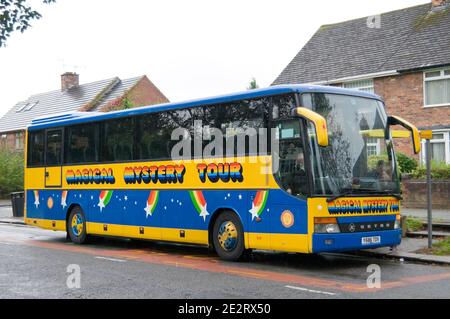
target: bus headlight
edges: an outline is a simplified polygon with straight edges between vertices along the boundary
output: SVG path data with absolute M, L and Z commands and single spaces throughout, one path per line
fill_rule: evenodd
M 315 218 L 314 221 L 314 232 L 317 233 L 340 233 L 340 229 L 338 224 L 336 218 Z
M 401 217 L 402 216 L 398 215 L 397 214 L 396 219 L 394 226 L 394 229 L 400 229 L 401 227 Z

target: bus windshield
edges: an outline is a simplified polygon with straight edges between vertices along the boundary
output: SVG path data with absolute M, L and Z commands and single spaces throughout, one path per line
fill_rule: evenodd
M 313 194 L 318 195 L 328 195 L 335 196 L 351 194 L 400 194 L 399 181 L 391 142 L 386 140 L 384 136 L 387 117 L 382 103 L 378 100 L 352 96 L 321 93 L 302 94 L 302 104 L 325 117 L 327 121 L 329 138 L 329 146 L 324 148 L 317 145 L 314 127 L 308 123 L 308 138 L 310 142 L 312 175 L 313 179 Z

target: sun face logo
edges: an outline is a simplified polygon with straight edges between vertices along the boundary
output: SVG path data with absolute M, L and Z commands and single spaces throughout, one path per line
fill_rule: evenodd
M 281 217 L 281 221 L 282 225 L 286 228 L 289 228 L 293 226 L 294 222 L 294 216 L 292 212 L 288 210 L 286 210 L 282 212 Z
M 54 204 L 53 199 L 52 197 L 49 197 L 47 201 L 47 207 L 50 209 L 52 209 Z

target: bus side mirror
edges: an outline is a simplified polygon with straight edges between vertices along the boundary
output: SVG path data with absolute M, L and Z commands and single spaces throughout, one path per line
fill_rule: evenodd
M 325 118 L 319 114 L 311 110 L 304 107 L 298 107 L 295 111 L 297 116 L 301 117 L 313 123 L 315 127 L 318 145 L 322 147 L 326 147 L 329 145 L 328 136 L 327 124 Z
M 411 132 L 412 139 L 414 152 L 416 154 L 420 153 L 421 147 L 420 137 L 420 133 L 416 126 L 415 126 L 409 122 L 397 116 L 389 116 L 387 122 L 387 130 L 390 130 L 390 126 L 395 125 L 400 125 L 407 129 Z

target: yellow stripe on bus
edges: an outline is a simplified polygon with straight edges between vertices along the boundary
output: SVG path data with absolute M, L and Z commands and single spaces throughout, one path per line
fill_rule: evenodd
M 204 230 L 165 228 L 135 226 L 112 224 L 106 224 L 87 222 L 87 233 L 92 235 L 113 236 L 129 238 L 155 240 L 159 240 L 172 242 L 205 245 L 209 245 L 209 236 L 208 231 Z M 305 253 L 310 252 L 308 249 L 308 235 L 304 234 L 282 234 L 260 233 L 244 233 L 246 248 L 266 250 L 275 250 L 289 252 L 296 252 Z M 43 219 L 25 219 L 26 224 L 40 227 L 46 229 L 58 231 L 66 231 L 66 221 L 55 221 Z M 184 232 L 184 237 L 180 237 L 181 232 Z M 249 247 L 248 243 L 251 243 Z
M 87 226 L 87 230 L 89 234 L 111 236 L 118 236 L 128 238 L 158 240 L 168 241 L 182 243 L 187 243 L 204 245 L 208 245 L 208 231 L 204 230 L 182 229 L 135 226 L 111 224 L 93 223 L 88 221 Z M 180 236 L 183 232 L 184 237 Z
M 57 170 L 61 169 L 61 175 L 62 183 L 61 187 L 55 187 L 54 189 L 124 189 L 176 189 L 222 189 L 258 189 L 265 188 L 278 189 L 279 187 L 273 176 L 271 162 L 271 156 L 255 156 L 251 157 L 229 158 L 214 158 L 202 160 L 182 161 L 142 162 L 117 163 L 109 164 L 96 164 L 72 166 L 66 166 L 55 168 L 54 176 Z M 185 171 L 182 182 L 172 183 L 151 182 L 149 183 L 140 182 L 132 183 L 126 183 L 124 178 L 126 174 L 132 172 L 130 169 L 136 168 L 137 172 L 140 168 L 153 166 L 158 167 L 174 166 L 176 165 L 184 165 Z M 197 164 L 226 164 L 238 163 L 242 168 L 243 179 L 240 181 L 223 181 L 219 179 L 218 181 L 211 181 L 207 178 L 203 183 L 200 179 Z M 88 176 L 96 170 L 112 172 L 114 179 L 114 183 L 96 183 L 91 181 L 87 183 L 71 184 L 67 183 L 67 176 L 73 176 L 73 172 Z M 45 189 L 45 168 L 26 168 L 25 173 L 25 189 Z M 51 182 L 56 185 L 56 180 L 60 181 L 57 175 Z
M 58 220 L 54 221 L 55 220 L 39 219 L 33 219 L 25 218 L 24 220 L 27 225 L 36 226 L 45 229 L 59 231 L 66 231 L 66 221 L 62 220 Z
M 245 233 L 246 248 L 266 250 L 272 250 L 290 252 L 307 253 L 311 251 L 308 245 L 308 234 L 291 234 L 269 233 Z

